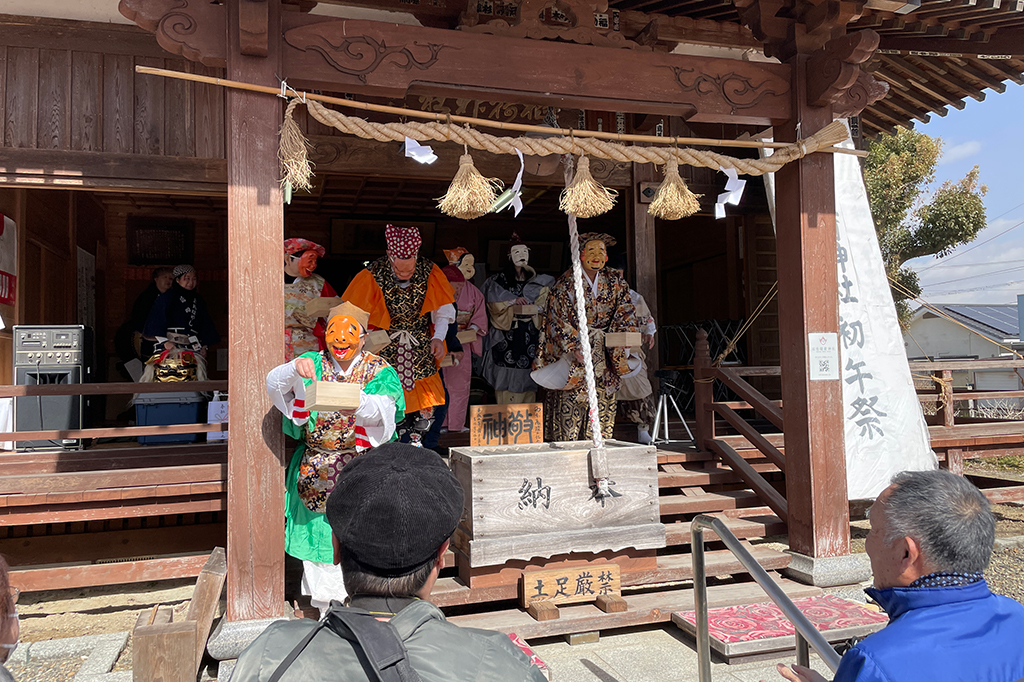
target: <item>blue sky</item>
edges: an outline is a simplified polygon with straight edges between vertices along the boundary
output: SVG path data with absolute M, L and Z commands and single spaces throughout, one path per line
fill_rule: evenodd
M 923 289 L 923 299 L 930 303 L 1015 303 L 1017 293 L 1024 293 L 1024 137 L 1020 132 L 1020 121 L 1024 113 L 1024 87 L 1007 81 L 1007 91 L 1001 94 L 985 89 L 986 101 L 967 100 L 963 111 L 950 107 L 946 117 L 934 115 L 928 124 L 917 124 L 916 129 L 944 140 L 944 156 L 940 159 L 934 191 L 945 180 L 959 181 L 974 165 L 980 166 L 981 180 L 989 189 L 985 201 L 988 224 L 975 241 L 959 248 L 945 258 L 925 257 L 907 262 L 919 273 Z

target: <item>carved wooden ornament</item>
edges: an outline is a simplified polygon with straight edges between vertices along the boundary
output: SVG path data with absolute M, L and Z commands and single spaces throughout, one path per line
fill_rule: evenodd
M 833 114 L 840 117 L 857 114 L 865 107 L 884 96 L 888 90 L 887 86 L 878 82 L 871 76 L 861 71 L 859 65 L 869 60 L 879 45 L 879 35 L 871 30 L 863 30 L 828 42 L 824 48 L 813 53 L 810 58 L 807 69 L 808 78 L 807 87 L 808 105 L 819 106 L 842 103 Z
M 120 0 L 118 9 L 121 14 L 144 29 L 155 34 L 158 44 L 170 53 L 180 55 L 189 60 L 199 62 L 209 67 L 226 67 L 226 6 L 213 4 L 207 0 Z M 250 4 L 249 0 L 244 0 L 243 4 Z
M 634 49 L 649 49 L 650 40 L 645 39 L 640 42 L 629 40 L 612 28 L 607 0 L 504 0 L 498 0 L 490 6 L 498 5 L 503 11 L 504 18 L 480 12 L 480 3 L 476 0 L 468 0 L 468 8 L 460 19 L 460 30 L 519 38 L 542 39 L 558 39 L 578 43 L 606 47 L 618 47 Z M 557 17 L 558 21 L 551 21 L 552 17 Z M 603 25 L 598 26 L 599 19 Z

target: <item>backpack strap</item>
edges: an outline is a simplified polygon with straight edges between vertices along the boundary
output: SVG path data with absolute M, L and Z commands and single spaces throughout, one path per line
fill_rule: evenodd
M 325 617 L 288 653 L 270 677 L 267 682 L 279 682 L 284 673 L 312 640 L 325 626 L 361 650 L 370 664 L 374 677 L 370 682 L 421 682 L 421 678 L 410 665 L 405 647 L 392 624 L 378 619 L 365 610 L 343 607 L 333 602 Z

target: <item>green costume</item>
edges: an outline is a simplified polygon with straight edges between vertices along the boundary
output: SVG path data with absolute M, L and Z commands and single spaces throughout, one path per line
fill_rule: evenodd
M 309 352 L 299 357 L 314 359 L 317 381 L 360 383 L 364 397 L 359 409 L 353 414 L 311 411 L 305 424 L 299 425 L 286 415 L 283 430 L 286 435 L 304 442 L 296 448 L 286 474 L 286 552 L 300 559 L 329 564 L 333 562 L 331 531 L 323 512 L 327 496 L 333 488 L 336 475 L 346 463 L 358 455 L 357 440 L 370 442 L 373 446 L 396 439 L 395 425 L 404 418 L 405 404 L 402 386 L 395 370 L 382 358 L 364 351 L 351 366 L 347 375 L 337 369 L 333 361 L 322 352 Z M 394 401 L 393 414 L 380 414 L 382 401 L 367 400 L 373 396 L 386 396 Z M 302 379 L 306 387 L 313 382 L 309 379 Z

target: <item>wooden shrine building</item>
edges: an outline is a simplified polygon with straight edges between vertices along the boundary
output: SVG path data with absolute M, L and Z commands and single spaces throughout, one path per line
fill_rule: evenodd
M 381 228 L 387 218 L 424 225 L 425 255 L 438 259 L 442 248 L 467 245 L 491 271 L 501 267 L 502 245 L 513 229 L 538 246 L 539 268 L 556 274 L 568 265 L 564 216 L 556 210 L 562 175 L 543 163 L 527 168 L 524 216 L 463 222 L 442 217 L 434 206 L 455 171 L 461 148 L 435 143 L 440 162 L 423 167 L 400 155 L 399 145 L 348 137 L 298 113 L 315 165 L 315 187 L 284 206 L 277 153 L 284 103 L 279 97 L 139 74 L 135 66 L 153 66 L 279 88 L 283 77 L 290 88 L 415 109 L 539 125 L 552 109 L 561 128 L 729 139 L 772 133 L 780 143 L 806 138 L 838 118 L 851 118 L 857 143 L 1006 89 L 1006 82 L 1024 83 L 1024 3 L 993 0 L 229 0 L 106 0 L 132 23 L 108 23 L 104 16 L 42 17 L 27 0 L 22 15 L 0 15 L 0 211 L 18 224 L 17 300 L 0 306 L 0 384 L 13 384 L 11 325 L 88 323 L 96 329 L 98 378 L 117 382 L 112 339 L 127 305 L 148 280 L 147 249 L 186 239 L 206 296 L 225 341 L 216 349 L 210 379 L 225 383 L 231 399 L 227 445 L 196 445 L 181 466 L 196 476 L 121 488 L 121 508 L 144 509 L 109 537 L 116 543 L 167 515 L 214 518 L 203 532 L 227 534 L 229 620 L 280 616 L 284 603 L 284 440 L 264 387 L 266 374 L 283 357 L 281 243 L 286 236 L 304 236 L 330 246 L 321 272 L 341 290 L 355 271 L 384 250 Z M 625 252 L 630 278 L 661 324 L 747 317 L 777 276 L 778 300 L 758 320 L 747 340 L 750 364 L 780 366 L 784 410 L 786 523 L 792 550 L 818 560 L 850 554 L 840 382 L 808 380 L 808 333 L 838 331 L 835 206 L 832 155 L 817 152 L 777 171 L 776 235 L 759 185 L 722 221 L 710 211 L 725 176 L 710 169 L 680 169 L 693 190 L 704 195 L 701 214 L 674 223 L 649 217 L 643 188 L 661 179 L 653 164 L 594 161 L 594 176 L 622 193 L 615 210 L 582 226 L 612 232 Z M 0 495 L 19 495 L 23 517 L 9 516 L 4 527 L 92 523 L 119 517 L 105 497 L 57 486 L 28 493 L 5 487 Z M 0 477 L 82 472 L 84 458 L 41 460 L 0 453 Z M 474 157 L 483 174 L 512 181 L 519 164 L 481 151 Z M 0 536 L 0 552 L 28 547 L 29 530 Z M 197 564 L 178 562 L 178 575 L 194 575 Z M 117 417 L 109 401 L 96 420 Z M 175 531 L 153 523 L 153 537 Z M 149 576 L 125 570 L 124 581 Z M 41 550 L 40 564 L 58 556 Z M 70 504 L 76 515 L 58 516 Z

